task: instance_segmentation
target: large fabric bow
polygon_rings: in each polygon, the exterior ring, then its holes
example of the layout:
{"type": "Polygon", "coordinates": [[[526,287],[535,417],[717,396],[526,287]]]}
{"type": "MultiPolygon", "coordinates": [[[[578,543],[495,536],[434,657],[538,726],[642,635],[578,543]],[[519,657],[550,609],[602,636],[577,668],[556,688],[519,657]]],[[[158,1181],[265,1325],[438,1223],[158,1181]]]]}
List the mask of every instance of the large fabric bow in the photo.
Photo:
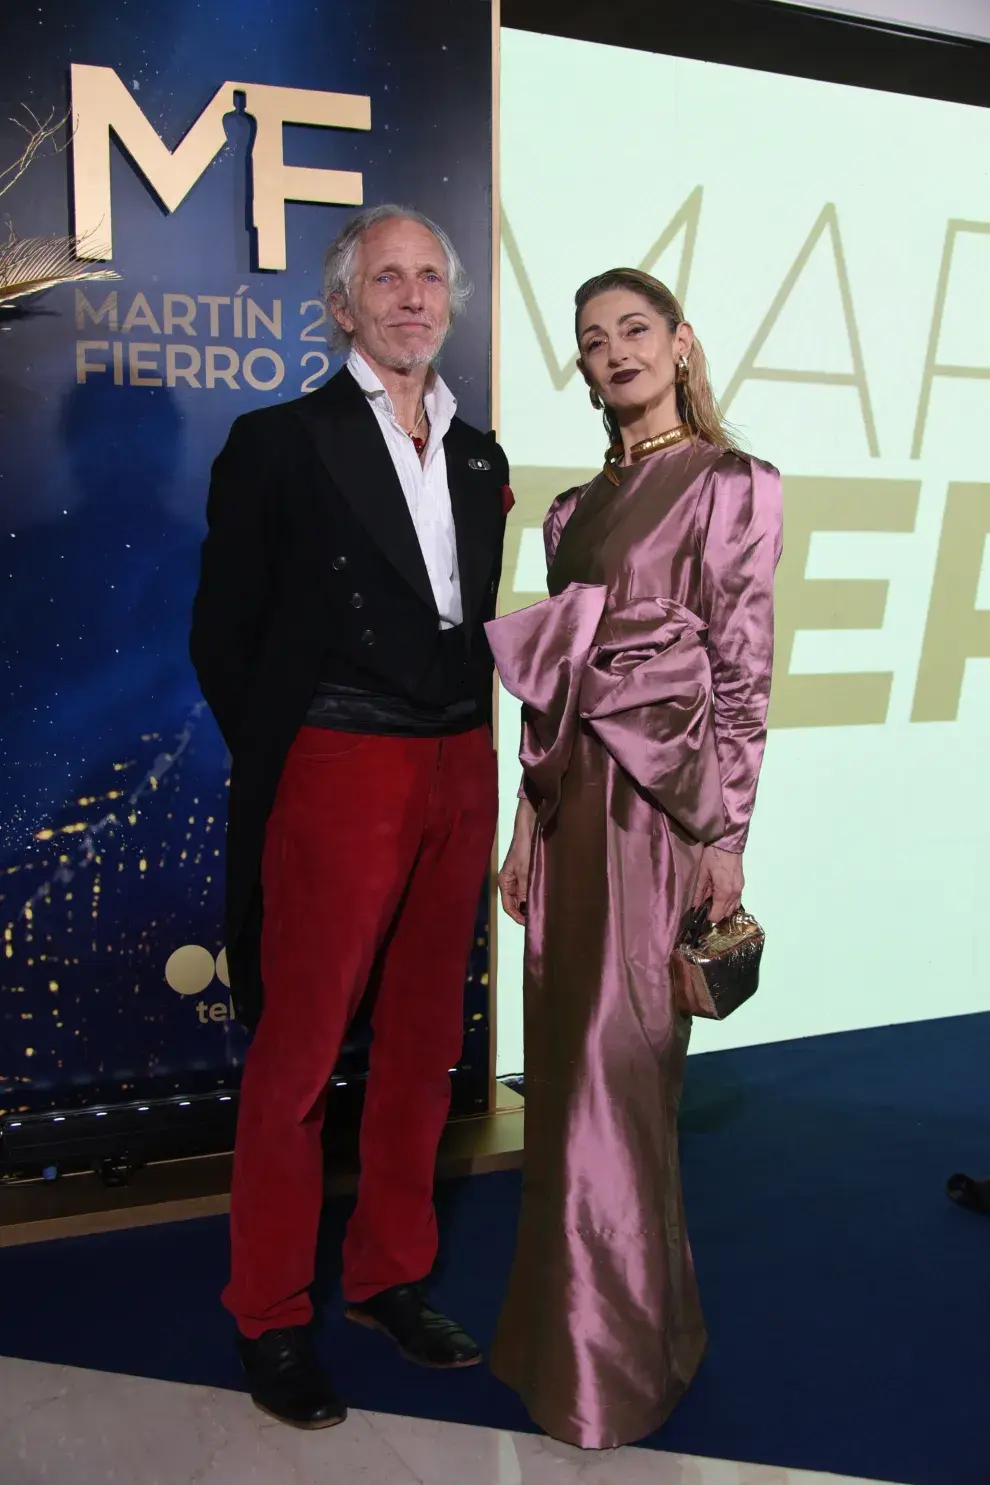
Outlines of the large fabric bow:
{"type": "Polygon", "coordinates": [[[691,834],[705,843],[719,839],[725,828],[711,701],[711,676],[702,621],[688,609],[665,598],[642,598],[618,607],[608,607],[606,587],[574,583],[559,595],[485,624],[502,683],[524,706],[520,761],[540,800],[539,819],[546,825],[559,807],[562,778],[567,768],[578,727],[587,723],[615,761],[647,795],[691,834]]]}

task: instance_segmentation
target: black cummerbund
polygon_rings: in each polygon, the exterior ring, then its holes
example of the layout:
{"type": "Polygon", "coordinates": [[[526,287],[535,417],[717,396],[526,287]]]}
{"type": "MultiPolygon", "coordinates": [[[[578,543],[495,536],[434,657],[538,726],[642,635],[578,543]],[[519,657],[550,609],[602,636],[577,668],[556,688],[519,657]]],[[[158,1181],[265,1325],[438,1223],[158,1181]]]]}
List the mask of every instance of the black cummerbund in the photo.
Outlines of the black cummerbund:
{"type": "Polygon", "coordinates": [[[349,732],[400,737],[440,737],[470,731],[486,722],[487,710],[474,692],[463,627],[438,631],[436,651],[428,671],[417,688],[417,697],[362,688],[328,679],[318,684],[306,716],[305,725],[349,732]]]}

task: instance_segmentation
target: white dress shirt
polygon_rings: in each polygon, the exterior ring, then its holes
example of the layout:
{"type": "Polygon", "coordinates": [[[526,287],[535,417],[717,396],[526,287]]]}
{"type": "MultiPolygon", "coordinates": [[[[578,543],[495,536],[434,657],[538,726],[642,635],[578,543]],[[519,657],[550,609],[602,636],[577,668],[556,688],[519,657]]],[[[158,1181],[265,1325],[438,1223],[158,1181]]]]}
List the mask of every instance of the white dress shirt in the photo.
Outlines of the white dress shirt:
{"type": "Polygon", "coordinates": [[[443,441],[456,411],[456,399],[441,378],[433,371],[429,372],[424,400],[430,430],[422,461],[408,433],[397,420],[389,394],[374,371],[353,347],[346,366],[364,392],[378,421],[407,502],[432,587],[442,630],[462,624],[463,616],[454,526],[443,441]]]}

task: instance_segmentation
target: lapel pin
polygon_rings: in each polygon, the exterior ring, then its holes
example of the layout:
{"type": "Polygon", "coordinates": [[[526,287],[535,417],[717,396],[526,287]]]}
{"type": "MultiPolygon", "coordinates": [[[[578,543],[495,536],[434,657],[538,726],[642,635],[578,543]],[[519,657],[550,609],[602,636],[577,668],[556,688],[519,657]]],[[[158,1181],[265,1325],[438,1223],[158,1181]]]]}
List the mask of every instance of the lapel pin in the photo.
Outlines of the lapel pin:
{"type": "Polygon", "coordinates": [[[486,471],[490,470],[491,466],[488,461],[483,459],[471,458],[468,462],[469,468],[474,471],[486,471]]]}

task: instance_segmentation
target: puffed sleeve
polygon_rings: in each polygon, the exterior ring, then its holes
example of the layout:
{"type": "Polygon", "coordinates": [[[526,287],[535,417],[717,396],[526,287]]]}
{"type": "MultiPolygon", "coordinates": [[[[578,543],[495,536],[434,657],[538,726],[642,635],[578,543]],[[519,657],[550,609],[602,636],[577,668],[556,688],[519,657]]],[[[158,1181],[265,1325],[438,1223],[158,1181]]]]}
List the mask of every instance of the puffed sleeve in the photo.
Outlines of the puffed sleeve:
{"type": "Polygon", "coordinates": [[[555,499],[549,509],[543,523],[543,533],[547,567],[548,571],[552,564],[563,529],[572,514],[585,487],[575,487],[564,492],[555,499]]]}
{"type": "Polygon", "coordinates": [[[773,466],[747,456],[729,452],[716,464],[708,490],[699,505],[699,537],[702,555],[701,610],[708,627],[708,645],[712,676],[715,733],[726,823],[725,835],[715,843],[719,849],[741,853],[745,847],[765,745],[773,653],[773,580],[782,545],[782,507],[780,474],[773,466]]]}
{"type": "MultiPolygon", "coordinates": [[[[543,535],[547,569],[551,566],[562,531],[577,505],[585,486],[571,488],[555,498],[548,511],[543,524],[543,535]]],[[[524,773],[517,792],[517,799],[532,798],[524,773]]],[[[524,732],[526,721],[524,708],[521,720],[521,726],[524,732]]]]}

